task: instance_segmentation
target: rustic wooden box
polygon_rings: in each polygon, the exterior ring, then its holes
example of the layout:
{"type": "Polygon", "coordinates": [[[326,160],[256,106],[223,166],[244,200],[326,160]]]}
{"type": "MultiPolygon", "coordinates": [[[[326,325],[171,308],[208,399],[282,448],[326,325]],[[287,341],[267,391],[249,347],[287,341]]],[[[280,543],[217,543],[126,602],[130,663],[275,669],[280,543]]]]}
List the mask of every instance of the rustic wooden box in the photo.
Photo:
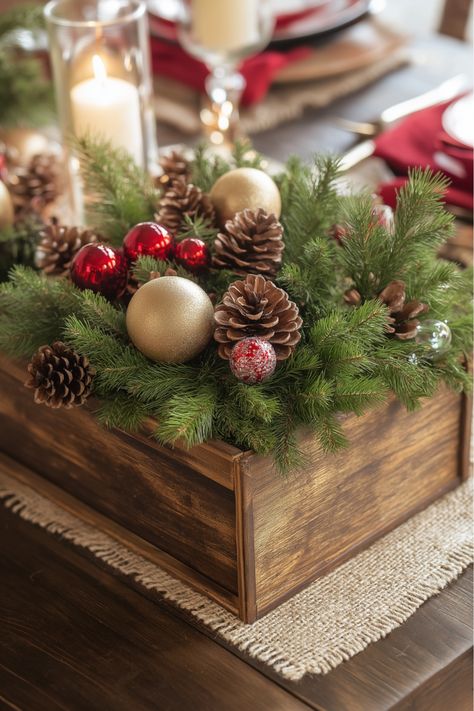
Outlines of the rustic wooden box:
{"type": "Polygon", "coordinates": [[[188,450],[163,448],[147,437],[102,430],[86,408],[58,413],[33,404],[31,392],[23,388],[25,369],[4,359],[0,361],[0,450],[37,473],[28,475],[31,484],[105,530],[250,623],[454,487],[467,475],[470,416],[465,398],[444,391],[415,413],[408,413],[395,401],[362,417],[348,416],[344,425],[351,442],[350,448],[333,457],[320,454],[309,438],[303,443],[313,462],[309,470],[284,480],[274,472],[268,460],[217,441],[188,450]]]}

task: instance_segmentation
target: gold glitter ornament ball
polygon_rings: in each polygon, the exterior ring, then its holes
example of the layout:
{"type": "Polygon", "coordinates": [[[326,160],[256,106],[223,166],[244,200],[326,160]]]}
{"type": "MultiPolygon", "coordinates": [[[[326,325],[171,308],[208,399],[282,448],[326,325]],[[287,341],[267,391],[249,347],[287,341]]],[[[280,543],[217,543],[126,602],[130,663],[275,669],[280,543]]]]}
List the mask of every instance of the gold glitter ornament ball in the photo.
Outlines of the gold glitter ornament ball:
{"type": "Polygon", "coordinates": [[[214,329],[214,309],[210,299],[200,286],[190,280],[175,276],[164,276],[150,281],[140,287],[130,301],[126,315],[126,324],[128,333],[135,347],[151,360],[172,363],[186,362],[200,353],[211,340],[214,329]]]}
{"type": "Polygon", "coordinates": [[[274,214],[278,220],[281,213],[281,197],[277,186],[271,177],[263,171],[255,168],[237,168],[226,173],[219,178],[211,189],[210,198],[216,210],[219,221],[222,227],[227,220],[234,218],[235,214],[247,208],[252,209],[262,208],[269,214],[274,214]]]}

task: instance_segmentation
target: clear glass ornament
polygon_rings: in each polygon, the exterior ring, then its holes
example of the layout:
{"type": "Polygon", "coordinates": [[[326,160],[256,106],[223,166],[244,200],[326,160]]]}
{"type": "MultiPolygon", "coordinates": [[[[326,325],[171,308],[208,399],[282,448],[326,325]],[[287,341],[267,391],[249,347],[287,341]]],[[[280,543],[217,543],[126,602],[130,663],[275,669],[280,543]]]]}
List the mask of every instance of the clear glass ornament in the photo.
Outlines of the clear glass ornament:
{"type": "Polygon", "coordinates": [[[417,329],[415,340],[417,344],[425,346],[426,350],[425,357],[434,358],[443,355],[449,350],[452,339],[452,335],[451,330],[445,322],[439,320],[429,319],[420,323],[417,329]]]}

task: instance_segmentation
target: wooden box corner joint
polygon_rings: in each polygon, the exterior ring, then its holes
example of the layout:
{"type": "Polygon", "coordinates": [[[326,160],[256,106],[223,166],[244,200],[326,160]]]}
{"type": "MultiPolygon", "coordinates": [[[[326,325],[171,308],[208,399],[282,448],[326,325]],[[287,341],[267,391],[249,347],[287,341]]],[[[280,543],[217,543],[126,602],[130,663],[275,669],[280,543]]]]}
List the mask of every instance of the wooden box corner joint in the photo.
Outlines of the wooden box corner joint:
{"type": "Polygon", "coordinates": [[[322,455],[309,436],[302,442],[312,464],[305,470],[284,480],[275,473],[269,460],[220,442],[209,442],[189,450],[178,447],[172,450],[159,445],[146,434],[134,435],[100,429],[91,411],[85,408],[58,413],[34,405],[29,391],[23,389],[24,369],[9,360],[0,359],[0,452],[17,462],[12,470],[14,475],[212,599],[248,623],[259,618],[459,484],[467,476],[471,419],[468,398],[444,390],[415,413],[408,413],[394,400],[362,417],[348,416],[344,424],[351,448],[332,456],[322,455]]]}

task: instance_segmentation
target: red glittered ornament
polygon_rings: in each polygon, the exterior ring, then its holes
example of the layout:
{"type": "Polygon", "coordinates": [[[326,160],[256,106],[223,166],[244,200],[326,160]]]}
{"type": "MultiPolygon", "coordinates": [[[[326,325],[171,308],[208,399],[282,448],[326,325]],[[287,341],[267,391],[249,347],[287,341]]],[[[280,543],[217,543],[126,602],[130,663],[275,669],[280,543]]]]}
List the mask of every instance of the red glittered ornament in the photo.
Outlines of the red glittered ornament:
{"type": "Polygon", "coordinates": [[[171,257],[174,244],[173,238],[166,228],[159,224],[152,222],[144,222],[136,225],[128,232],[123,241],[123,249],[125,257],[131,262],[135,262],[140,256],[150,256],[158,260],[166,260],[171,257]]]}
{"type": "Polygon", "coordinates": [[[191,272],[196,273],[205,269],[210,265],[210,254],[207,246],[202,240],[195,238],[185,238],[176,245],[174,257],[177,262],[191,272]]]}
{"type": "Polygon", "coordinates": [[[262,382],[272,375],[275,370],[277,361],[275,350],[270,342],[257,337],[248,337],[236,343],[232,350],[230,357],[230,365],[232,372],[238,379],[247,384],[254,384],[262,382]]]}
{"type": "Polygon", "coordinates": [[[126,288],[128,269],[128,265],[122,251],[100,243],[92,243],[84,245],[77,253],[72,263],[70,273],[71,279],[76,286],[81,289],[89,289],[100,294],[109,299],[119,298],[126,288]]]}

